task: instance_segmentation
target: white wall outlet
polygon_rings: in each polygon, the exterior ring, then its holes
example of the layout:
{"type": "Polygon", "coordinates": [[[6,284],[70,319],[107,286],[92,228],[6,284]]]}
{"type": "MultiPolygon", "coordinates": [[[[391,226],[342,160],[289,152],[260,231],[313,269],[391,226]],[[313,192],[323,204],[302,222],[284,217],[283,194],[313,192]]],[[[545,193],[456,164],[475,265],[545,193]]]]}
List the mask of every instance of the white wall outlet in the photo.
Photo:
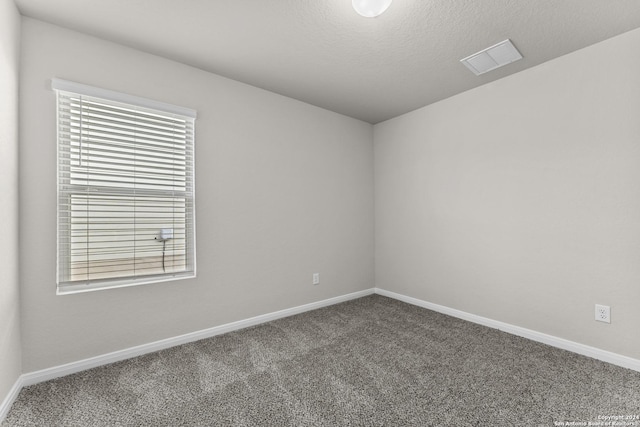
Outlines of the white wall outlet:
{"type": "Polygon", "coordinates": [[[320,277],[319,273],[313,273],[313,275],[312,279],[313,285],[318,285],[320,282],[320,277]]]}
{"type": "Polygon", "coordinates": [[[611,323],[610,314],[610,307],[608,306],[596,304],[595,307],[595,320],[598,321],[607,323],[611,323]]]}

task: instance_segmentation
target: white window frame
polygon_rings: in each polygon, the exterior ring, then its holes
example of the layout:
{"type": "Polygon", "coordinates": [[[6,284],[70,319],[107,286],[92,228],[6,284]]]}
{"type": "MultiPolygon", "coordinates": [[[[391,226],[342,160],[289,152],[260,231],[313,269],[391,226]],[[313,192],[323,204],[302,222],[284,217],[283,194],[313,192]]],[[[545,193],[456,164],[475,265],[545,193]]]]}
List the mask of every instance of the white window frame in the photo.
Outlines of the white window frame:
{"type": "MultiPolygon", "coordinates": [[[[192,157],[195,157],[195,127],[196,111],[191,109],[122,93],[59,79],[52,78],[52,88],[56,93],[57,144],[58,150],[57,160],[58,164],[57,185],[58,196],[57,209],[57,295],[68,294],[170,281],[188,279],[196,277],[195,186],[195,159],[191,162],[191,167],[188,172],[192,190],[188,192],[191,209],[185,207],[187,219],[191,223],[185,230],[185,239],[186,245],[185,256],[192,257],[184,265],[189,267],[186,271],[162,273],[144,276],[132,276],[91,280],[62,280],[70,277],[68,270],[71,266],[71,260],[67,266],[62,264],[62,259],[70,259],[71,256],[61,257],[61,250],[71,251],[70,237],[72,233],[63,231],[61,225],[61,208],[60,204],[61,196],[68,194],[61,190],[61,160],[60,151],[62,135],[60,131],[60,115],[58,98],[62,92],[101,100],[114,105],[120,104],[129,108],[138,108],[143,111],[166,115],[166,117],[178,117],[191,123],[192,138],[186,143],[190,144],[192,157]],[[62,241],[66,242],[67,248],[61,247],[62,241]]],[[[80,195],[89,193],[76,193],[80,195]]]]}

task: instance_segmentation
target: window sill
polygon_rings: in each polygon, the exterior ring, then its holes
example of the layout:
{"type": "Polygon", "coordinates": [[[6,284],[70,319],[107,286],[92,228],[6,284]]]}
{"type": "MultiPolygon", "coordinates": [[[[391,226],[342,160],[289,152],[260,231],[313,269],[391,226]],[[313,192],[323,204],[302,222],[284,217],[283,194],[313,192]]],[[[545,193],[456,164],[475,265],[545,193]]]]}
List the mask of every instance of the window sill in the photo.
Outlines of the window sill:
{"type": "Polygon", "coordinates": [[[179,273],[169,276],[157,276],[145,277],[138,279],[130,279],[98,281],[80,284],[58,284],[57,288],[56,295],[65,295],[89,292],[135,286],[187,279],[192,279],[196,277],[196,273],[195,272],[179,273]]]}

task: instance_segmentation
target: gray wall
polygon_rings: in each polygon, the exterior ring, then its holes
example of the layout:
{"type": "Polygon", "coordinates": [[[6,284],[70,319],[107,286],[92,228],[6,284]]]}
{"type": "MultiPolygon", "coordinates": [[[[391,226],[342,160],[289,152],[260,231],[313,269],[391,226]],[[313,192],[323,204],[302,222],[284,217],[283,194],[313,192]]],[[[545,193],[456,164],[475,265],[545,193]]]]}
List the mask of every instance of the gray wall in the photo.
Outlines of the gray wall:
{"type": "Polygon", "coordinates": [[[20,15],[12,0],[2,0],[0,4],[0,173],[0,199],[2,208],[0,212],[0,221],[3,225],[2,245],[0,247],[0,402],[2,402],[21,373],[20,312],[18,269],[18,249],[19,245],[18,232],[18,98],[20,31],[20,15]]]}
{"type": "Polygon", "coordinates": [[[376,231],[376,287],[640,359],[640,309],[640,55],[640,30],[635,30],[541,65],[374,126],[376,231]],[[613,322],[609,325],[594,321],[594,303],[611,305],[613,322]]]}
{"type": "MultiPolygon", "coordinates": [[[[640,348],[635,336],[640,319],[637,303],[640,298],[640,191],[640,143],[640,58],[631,54],[640,47],[640,29],[372,127],[368,124],[174,62],[23,17],[20,99],[20,261],[24,373],[372,287],[374,268],[374,139],[375,151],[376,286],[432,302],[634,357],[640,359],[640,348]],[[198,279],[55,297],[56,207],[55,98],[49,84],[53,76],[197,109],[197,185],[198,279]],[[593,321],[593,303],[612,305],[612,325],[593,321]],[[311,286],[311,273],[321,272],[322,284],[311,286]]],[[[19,18],[11,2],[3,2],[2,44],[9,68],[2,68],[3,97],[0,109],[3,185],[4,206],[16,205],[16,88],[19,18]]],[[[8,231],[2,259],[6,285],[0,291],[0,398],[21,373],[16,264],[17,232],[8,231]]],[[[5,224],[17,224],[16,208],[3,210],[5,224]]]]}
{"type": "Polygon", "coordinates": [[[30,19],[24,18],[22,38],[20,189],[21,193],[21,270],[23,312],[24,372],[28,372],[57,365],[373,287],[373,168],[372,125],[171,61],[30,19]],[[198,279],[62,296],[55,296],[56,258],[56,153],[55,96],[49,85],[52,76],[196,109],[196,174],[198,279]],[[321,285],[313,286],[311,282],[313,272],[321,273],[321,285]]]}

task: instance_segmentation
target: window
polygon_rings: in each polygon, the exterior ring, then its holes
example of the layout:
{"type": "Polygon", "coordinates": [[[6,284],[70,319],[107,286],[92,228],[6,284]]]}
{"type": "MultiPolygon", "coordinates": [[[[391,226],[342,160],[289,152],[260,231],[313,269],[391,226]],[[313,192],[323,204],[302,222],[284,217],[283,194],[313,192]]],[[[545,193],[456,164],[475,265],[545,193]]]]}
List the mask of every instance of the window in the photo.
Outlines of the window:
{"type": "Polygon", "coordinates": [[[195,111],[53,78],[52,85],[57,94],[58,140],[58,293],[61,294],[195,277],[194,166],[194,131],[195,111]]]}

